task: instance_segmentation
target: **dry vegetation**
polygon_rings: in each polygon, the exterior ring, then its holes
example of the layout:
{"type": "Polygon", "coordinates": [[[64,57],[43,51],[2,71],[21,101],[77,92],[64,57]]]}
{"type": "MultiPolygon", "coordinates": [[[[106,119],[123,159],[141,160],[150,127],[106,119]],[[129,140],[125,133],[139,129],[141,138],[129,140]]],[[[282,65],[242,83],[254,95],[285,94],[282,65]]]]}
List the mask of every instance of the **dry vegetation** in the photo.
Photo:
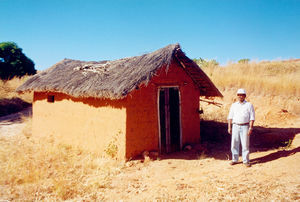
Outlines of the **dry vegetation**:
{"type": "Polygon", "coordinates": [[[25,76],[21,78],[14,78],[10,80],[0,80],[0,116],[6,115],[12,113],[20,111],[25,108],[29,107],[31,105],[33,97],[33,94],[31,93],[18,94],[15,90],[18,87],[23,83],[29,78],[29,76],[25,76]]]}
{"type": "Polygon", "coordinates": [[[0,167],[0,199],[29,201],[38,200],[61,200],[81,198],[80,199],[88,198],[90,200],[103,199],[103,194],[101,190],[110,187],[111,176],[118,174],[120,170],[117,162],[110,160],[106,160],[67,145],[56,145],[50,140],[44,140],[32,137],[26,136],[0,137],[0,158],[1,162],[0,167]]]}
{"type": "Polygon", "coordinates": [[[32,103],[32,99],[33,99],[32,93],[29,93],[19,94],[15,91],[17,87],[18,87],[26,81],[31,76],[25,76],[20,78],[16,77],[10,80],[0,80],[0,99],[5,99],[3,98],[9,99],[17,97],[29,103],[32,103]]]}
{"type": "Polygon", "coordinates": [[[53,139],[43,139],[31,136],[27,128],[22,134],[8,137],[0,136],[0,199],[14,201],[60,201],[64,200],[79,201],[126,200],[124,201],[150,200],[162,201],[195,200],[199,199],[203,201],[214,200],[230,201],[234,200],[257,201],[288,201],[300,199],[299,192],[300,187],[299,174],[299,164],[300,156],[299,149],[300,143],[298,138],[289,148],[253,153],[250,158],[257,159],[258,163],[249,169],[240,164],[233,167],[228,164],[228,155],[223,154],[224,148],[214,148],[213,155],[200,153],[192,158],[190,153],[175,154],[171,156],[166,156],[162,159],[153,161],[148,158],[144,161],[137,160],[124,163],[99,157],[68,145],[55,145],[53,139]],[[282,156],[279,152],[284,152],[282,156]]]}
{"type": "Polygon", "coordinates": [[[300,113],[300,60],[293,60],[291,61],[284,61],[262,62],[258,63],[254,62],[247,64],[230,64],[225,67],[221,67],[212,65],[203,68],[203,69],[221,91],[224,96],[223,99],[216,98],[214,101],[222,104],[222,108],[214,107],[209,107],[207,103],[203,102],[201,103],[204,111],[203,119],[212,120],[216,120],[222,122],[226,121],[226,117],[231,104],[235,101],[236,97],[235,95],[238,88],[245,88],[247,92],[247,100],[254,104],[256,112],[256,125],[267,126],[288,126],[295,127],[300,122],[295,122],[295,119],[299,121],[300,113]]]}
{"type": "Polygon", "coordinates": [[[231,88],[242,87],[246,88],[248,93],[258,95],[271,95],[275,96],[278,95],[290,97],[300,97],[300,60],[293,60],[289,61],[279,61],[265,62],[235,63],[231,63],[224,67],[213,65],[208,65],[207,67],[203,67],[203,69],[221,91],[223,91],[231,88]]]}
{"type": "MultiPolygon", "coordinates": [[[[240,164],[233,167],[228,165],[229,153],[229,147],[226,143],[220,148],[213,145],[213,149],[208,151],[199,150],[167,156],[157,160],[153,161],[148,158],[144,161],[137,160],[124,163],[100,157],[69,145],[56,144],[52,138],[44,139],[32,136],[30,130],[31,118],[23,118],[27,125],[21,133],[9,136],[1,134],[1,124],[0,129],[0,200],[23,201],[58,201],[67,200],[78,201],[121,200],[127,201],[138,200],[176,201],[180,200],[225,201],[295,201],[300,200],[300,182],[299,178],[300,144],[299,134],[288,147],[260,152],[256,151],[251,154],[251,159],[258,162],[249,169],[240,164]]],[[[236,88],[243,87],[248,91],[248,98],[255,106],[257,117],[257,125],[263,126],[299,128],[299,121],[300,73],[300,62],[271,62],[243,64],[231,64],[226,67],[208,67],[204,69],[224,95],[223,99],[214,99],[224,105],[220,108],[201,101],[204,112],[203,119],[207,119],[225,122],[228,109],[234,100],[236,88]]],[[[11,98],[19,95],[7,89],[14,89],[25,80],[15,79],[10,83],[0,84],[1,97],[11,98]]],[[[31,103],[32,95],[27,95],[21,98],[31,103]]]]}

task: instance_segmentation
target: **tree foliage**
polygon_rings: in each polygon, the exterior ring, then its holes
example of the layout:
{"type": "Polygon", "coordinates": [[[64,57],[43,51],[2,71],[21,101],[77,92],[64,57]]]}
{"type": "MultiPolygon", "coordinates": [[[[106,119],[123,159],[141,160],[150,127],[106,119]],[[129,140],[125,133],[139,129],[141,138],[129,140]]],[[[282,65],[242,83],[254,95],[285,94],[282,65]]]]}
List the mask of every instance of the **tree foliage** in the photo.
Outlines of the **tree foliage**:
{"type": "Polygon", "coordinates": [[[0,43],[0,79],[6,79],[4,80],[10,79],[16,76],[20,77],[27,74],[32,75],[36,73],[34,62],[30,59],[23,53],[21,48],[18,47],[16,43],[12,42],[4,42],[0,43]]]}
{"type": "Polygon", "coordinates": [[[251,60],[247,58],[245,59],[241,59],[237,62],[240,64],[248,64],[250,61],[251,60]]]}
{"type": "Polygon", "coordinates": [[[208,67],[217,66],[220,64],[214,59],[210,60],[206,60],[200,57],[199,59],[194,59],[194,63],[195,62],[201,67],[205,67],[203,68],[208,67]]]}

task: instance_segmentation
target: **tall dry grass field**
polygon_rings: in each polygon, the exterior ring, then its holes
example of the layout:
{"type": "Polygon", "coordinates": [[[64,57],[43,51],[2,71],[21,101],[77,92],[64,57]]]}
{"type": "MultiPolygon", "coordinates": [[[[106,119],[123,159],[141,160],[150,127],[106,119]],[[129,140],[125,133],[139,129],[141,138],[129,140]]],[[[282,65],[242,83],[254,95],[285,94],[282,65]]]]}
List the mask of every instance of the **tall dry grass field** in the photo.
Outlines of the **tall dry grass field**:
{"type": "Polygon", "coordinates": [[[232,88],[241,87],[248,89],[248,93],[254,93],[258,95],[280,95],[290,97],[300,97],[300,60],[292,60],[288,61],[257,62],[243,63],[231,63],[224,67],[210,65],[202,68],[212,80],[218,87],[222,91],[232,88]]]}
{"type": "Polygon", "coordinates": [[[223,67],[213,65],[207,66],[202,68],[222,93],[224,97],[223,99],[215,98],[214,100],[222,104],[221,108],[209,106],[206,102],[201,102],[204,112],[202,118],[209,120],[226,121],[227,114],[232,103],[236,101],[236,90],[239,88],[244,88],[247,92],[247,100],[251,102],[254,106],[257,113],[256,124],[267,126],[283,126],[287,124],[291,126],[299,124],[298,119],[300,115],[300,60],[291,60],[289,61],[255,62],[240,64],[235,64],[233,63],[223,67]]]}

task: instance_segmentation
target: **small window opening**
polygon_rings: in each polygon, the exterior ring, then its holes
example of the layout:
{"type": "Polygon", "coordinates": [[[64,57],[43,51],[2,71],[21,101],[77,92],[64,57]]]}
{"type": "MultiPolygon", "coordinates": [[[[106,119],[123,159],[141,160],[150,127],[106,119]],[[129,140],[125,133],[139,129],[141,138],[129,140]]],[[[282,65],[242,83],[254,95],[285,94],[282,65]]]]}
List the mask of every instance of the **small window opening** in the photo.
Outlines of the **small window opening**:
{"type": "Polygon", "coordinates": [[[47,101],[51,103],[54,103],[54,95],[48,95],[47,101]]]}

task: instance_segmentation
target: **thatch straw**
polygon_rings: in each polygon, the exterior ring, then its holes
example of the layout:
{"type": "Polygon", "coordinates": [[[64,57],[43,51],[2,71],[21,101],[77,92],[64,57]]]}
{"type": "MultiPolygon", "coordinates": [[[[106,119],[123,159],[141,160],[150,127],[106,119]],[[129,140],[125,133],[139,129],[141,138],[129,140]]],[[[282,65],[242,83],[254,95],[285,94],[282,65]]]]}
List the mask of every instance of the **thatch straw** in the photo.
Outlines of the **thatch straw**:
{"type": "MultiPolygon", "coordinates": [[[[75,60],[65,59],[46,70],[30,78],[21,86],[17,90],[18,92],[31,91],[39,91],[62,92],[77,97],[93,97],[115,99],[119,99],[124,97],[142,83],[147,84],[158,69],[164,66],[168,68],[171,62],[176,61],[178,62],[178,57],[175,56],[179,53],[182,54],[190,61],[181,50],[179,44],[173,44],[165,47],[154,52],[140,56],[121,59],[113,61],[86,62],[75,60]]],[[[207,81],[206,86],[206,95],[211,96],[221,96],[220,93],[198,66],[196,65],[197,71],[199,71],[206,76],[205,81],[207,81]]],[[[200,89],[204,87],[196,83],[200,89]]]]}

